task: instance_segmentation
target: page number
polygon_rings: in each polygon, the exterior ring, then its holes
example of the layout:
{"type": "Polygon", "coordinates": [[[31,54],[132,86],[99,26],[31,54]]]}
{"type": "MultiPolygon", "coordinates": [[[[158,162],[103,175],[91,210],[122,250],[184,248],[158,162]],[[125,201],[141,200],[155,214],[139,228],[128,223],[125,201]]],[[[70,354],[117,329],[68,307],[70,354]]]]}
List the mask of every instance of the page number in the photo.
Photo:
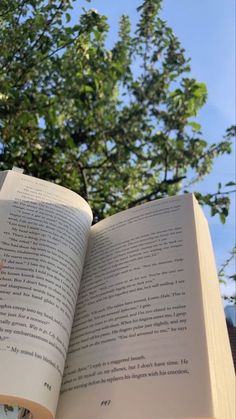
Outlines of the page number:
{"type": "Polygon", "coordinates": [[[102,400],[100,404],[101,407],[105,407],[110,405],[111,401],[112,400],[102,400]]]}
{"type": "Polygon", "coordinates": [[[46,389],[50,391],[51,391],[52,388],[51,385],[50,385],[46,382],[44,382],[44,387],[48,388],[46,389]]]}

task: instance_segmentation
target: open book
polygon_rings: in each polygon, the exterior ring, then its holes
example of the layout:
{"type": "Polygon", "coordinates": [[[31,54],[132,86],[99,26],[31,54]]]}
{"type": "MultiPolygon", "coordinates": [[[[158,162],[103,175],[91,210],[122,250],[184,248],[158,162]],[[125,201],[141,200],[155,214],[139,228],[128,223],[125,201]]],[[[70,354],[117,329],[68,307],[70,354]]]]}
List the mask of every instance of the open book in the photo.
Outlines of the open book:
{"type": "Polygon", "coordinates": [[[206,220],[194,196],[190,194],[150,202],[109,217],[91,227],[92,212],[88,204],[75,193],[57,185],[12,171],[0,173],[0,365],[0,403],[18,405],[29,409],[35,419],[118,419],[200,418],[234,419],[234,374],[209,232],[206,220]]]}

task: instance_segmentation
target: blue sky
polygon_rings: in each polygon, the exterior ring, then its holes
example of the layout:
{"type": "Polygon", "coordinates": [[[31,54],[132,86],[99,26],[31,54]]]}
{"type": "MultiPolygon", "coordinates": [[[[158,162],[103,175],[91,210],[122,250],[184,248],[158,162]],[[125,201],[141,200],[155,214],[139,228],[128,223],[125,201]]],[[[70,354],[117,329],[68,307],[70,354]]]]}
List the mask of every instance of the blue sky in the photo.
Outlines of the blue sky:
{"type": "MultiPolygon", "coordinates": [[[[191,58],[191,76],[202,82],[206,83],[208,90],[208,100],[196,120],[202,124],[204,138],[211,143],[220,140],[224,134],[227,127],[235,123],[235,4],[235,0],[163,0],[162,17],[172,28],[186,51],[186,56],[191,58]]],[[[91,0],[91,4],[83,0],[76,0],[73,14],[73,22],[78,15],[82,5],[86,8],[95,8],[98,12],[107,16],[110,27],[108,46],[112,46],[117,36],[119,19],[122,14],[129,14],[134,30],[138,17],[136,10],[143,0],[122,0],[118,1],[98,0],[91,0]]],[[[221,224],[218,217],[210,217],[207,210],[205,212],[209,221],[218,267],[224,262],[235,242],[235,198],[226,225],[221,224]]],[[[197,187],[203,192],[215,191],[218,181],[223,183],[235,179],[235,145],[234,148],[234,155],[225,157],[216,161],[213,172],[197,187]]]]}

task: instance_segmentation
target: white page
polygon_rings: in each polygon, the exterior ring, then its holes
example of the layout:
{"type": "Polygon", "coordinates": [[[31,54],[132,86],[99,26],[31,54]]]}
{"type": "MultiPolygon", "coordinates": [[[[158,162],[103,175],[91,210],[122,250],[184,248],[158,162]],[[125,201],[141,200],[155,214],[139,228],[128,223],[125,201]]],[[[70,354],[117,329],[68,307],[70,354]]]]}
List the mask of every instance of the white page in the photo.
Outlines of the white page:
{"type": "Polygon", "coordinates": [[[195,210],[198,215],[197,222],[198,241],[199,245],[201,274],[203,291],[203,299],[208,347],[211,381],[212,383],[214,407],[214,418],[235,419],[236,413],[235,373],[226,322],[220,291],[220,286],[218,278],[208,223],[196,201],[195,210]]]}
{"type": "Polygon", "coordinates": [[[143,419],[197,417],[210,417],[212,413],[212,404],[199,272],[199,266],[193,208],[193,197],[189,195],[183,197],[179,197],[152,202],[118,214],[99,223],[92,228],[70,343],[56,419],[92,419],[143,419]]]}
{"type": "Polygon", "coordinates": [[[74,312],[82,269],[92,217],[90,208],[84,200],[69,190],[47,182],[13,172],[8,172],[0,194],[1,223],[0,228],[0,258],[1,262],[0,283],[0,377],[0,403],[6,402],[7,397],[15,397],[15,403],[20,399],[26,399],[43,406],[54,416],[55,413],[74,312]]]}

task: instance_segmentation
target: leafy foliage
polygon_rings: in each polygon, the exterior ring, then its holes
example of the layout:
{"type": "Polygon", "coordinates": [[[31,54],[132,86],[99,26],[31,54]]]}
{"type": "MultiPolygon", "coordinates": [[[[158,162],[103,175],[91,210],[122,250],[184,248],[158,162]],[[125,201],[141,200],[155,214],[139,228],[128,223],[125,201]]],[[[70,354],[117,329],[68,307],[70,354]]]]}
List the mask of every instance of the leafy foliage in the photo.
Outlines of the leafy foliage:
{"type": "MultiPolygon", "coordinates": [[[[234,288],[235,288],[236,280],[236,274],[235,270],[236,264],[235,265],[236,259],[236,246],[231,250],[230,255],[222,265],[219,270],[218,274],[220,282],[228,285],[234,281],[234,288]],[[234,265],[234,273],[228,274],[231,263],[232,264],[234,265]]],[[[232,304],[236,304],[236,289],[235,289],[234,294],[230,296],[226,295],[223,296],[223,299],[232,304]]]]}
{"type": "MultiPolygon", "coordinates": [[[[230,128],[221,142],[209,145],[202,137],[201,126],[194,119],[207,98],[206,86],[190,77],[190,65],[184,51],[172,30],[161,17],[161,0],[144,0],[138,9],[140,17],[135,33],[131,34],[130,19],[123,15],[120,20],[120,29],[117,41],[111,49],[106,48],[106,40],[109,29],[106,17],[93,10],[83,11],[77,24],[70,26],[70,13],[73,3],[69,0],[38,0],[10,1],[2,0],[0,4],[0,141],[1,169],[8,169],[15,165],[23,168],[27,174],[50,180],[76,191],[89,201],[97,221],[107,215],[146,201],[186,191],[210,172],[215,158],[231,151],[231,140],[234,128],[230,128]]],[[[230,194],[219,185],[218,192],[205,195],[197,194],[199,202],[210,206],[212,215],[219,214],[223,223],[228,213],[230,194]]]]}

